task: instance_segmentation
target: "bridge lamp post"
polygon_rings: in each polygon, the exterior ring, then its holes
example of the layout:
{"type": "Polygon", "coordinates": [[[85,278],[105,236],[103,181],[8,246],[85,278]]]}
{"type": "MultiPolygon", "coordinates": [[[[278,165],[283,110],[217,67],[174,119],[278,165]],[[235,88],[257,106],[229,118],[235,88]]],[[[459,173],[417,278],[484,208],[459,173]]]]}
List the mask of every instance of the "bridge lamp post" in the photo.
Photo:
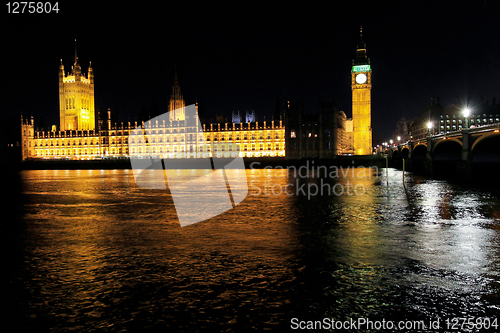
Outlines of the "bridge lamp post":
{"type": "Polygon", "coordinates": [[[428,131],[429,137],[431,134],[431,130],[433,126],[432,122],[430,120],[427,124],[428,131]]]}
{"type": "Polygon", "coordinates": [[[466,108],[463,110],[463,114],[465,119],[465,129],[468,129],[469,128],[468,123],[468,118],[470,115],[470,109],[468,108],[466,108]]]}

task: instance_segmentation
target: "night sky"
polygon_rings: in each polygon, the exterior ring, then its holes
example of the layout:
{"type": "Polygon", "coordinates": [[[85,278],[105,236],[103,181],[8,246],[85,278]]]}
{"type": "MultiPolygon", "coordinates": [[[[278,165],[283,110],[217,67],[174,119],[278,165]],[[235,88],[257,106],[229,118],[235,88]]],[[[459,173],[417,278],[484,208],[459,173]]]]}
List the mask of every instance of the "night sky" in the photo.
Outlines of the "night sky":
{"type": "Polygon", "coordinates": [[[485,100],[500,96],[500,21],[498,5],[483,1],[455,1],[434,3],[418,1],[381,2],[344,1],[337,5],[305,2],[298,6],[287,3],[272,6],[252,3],[247,5],[217,6],[212,3],[179,5],[170,3],[160,6],[138,2],[129,7],[124,2],[105,7],[97,2],[81,2],[70,6],[60,1],[58,14],[8,14],[4,4],[2,19],[2,95],[0,109],[2,115],[34,114],[37,122],[42,114],[45,125],[58,124],[58,68],[62,57],[67,72],[73,63],[75,37],[80,63],[85,74],[90,60],[95,74],[96,108],[103,110],[110,108],[124,121],[134,121],[143,105],[148,109],[155,98],[160,112],[166,112],[176,65],[181,90],[188,105],[196,100],[204,107],[206,118],[215,120],[216,113],[222,113],[230,120],[232,110],[254,109],[260,120],[270,120],[278,99],[304,100],[306,112],[317,112],[318,99],[336,99],[338,109],[351,116],[350,72],[361,24],[372,68],[372,124],[375,144],[388,139],[400,117],[413,118],[432,97],[439,97],[442,106],[468,100],[472,107],[483,95],[485,100]]]}

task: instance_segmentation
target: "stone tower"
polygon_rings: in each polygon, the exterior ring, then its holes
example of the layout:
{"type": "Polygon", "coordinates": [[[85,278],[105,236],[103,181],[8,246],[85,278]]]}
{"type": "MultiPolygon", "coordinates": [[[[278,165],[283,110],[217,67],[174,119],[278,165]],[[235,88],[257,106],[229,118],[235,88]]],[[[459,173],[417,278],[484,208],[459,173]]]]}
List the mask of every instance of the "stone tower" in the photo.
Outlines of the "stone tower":
{"type": "Polygon", "coordinates": [[[71,73],[65,74],[62,59],[59,71],[59,89],[60,111],[60,131],[73,130],[95,130],[95,113],[94,90],[94,75],[90,63],[87,76],[82,73],[75,46],[75,58],[71,73]]]}
{"type": "Polygon", "coordinates": [[[177,76],[177,71],[175,71],[174,82],[173,81],[172,92],[170,98],[168,112],[169,110],[169,121],[185,121],[185,102],[181,93],[179,84],[177,76]]]}
{"type": "Polygon", "coordinates": [[[370,66],[370,62],[366,54],[366,45],[363,40],[362,35],[362,26],[360,29],[360,40],[357,46],[356,57],[353,61],[353,64],[351,72],[352,102],[353,139],[354,155],[368,155],[372,154],[372,139],[371,116],[371,90],[372,86],[371,77],[372,71],[370,66]]]}

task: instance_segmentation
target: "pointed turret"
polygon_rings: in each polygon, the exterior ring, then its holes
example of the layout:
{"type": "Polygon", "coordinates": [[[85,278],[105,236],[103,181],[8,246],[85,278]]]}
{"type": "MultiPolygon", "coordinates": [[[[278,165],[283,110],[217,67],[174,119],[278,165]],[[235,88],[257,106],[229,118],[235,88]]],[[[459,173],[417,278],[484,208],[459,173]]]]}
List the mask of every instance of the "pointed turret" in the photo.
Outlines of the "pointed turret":
{"type": "Polygon", "coordinates": [[[356,57],[353,62],[354,67],[355,66],[360,65],[365,65],[369,64],[369,61],[366,54],[366,44],[363,39],[362,30],[362,26],[360,26],[360,39],[357,45],[356,56],[356,57]]]}
{"type": "Polygon", "coordinates": [[[176,95],[180,95],[180,86],[178,81],[177,70],[175,67],[174,74],[174,81],[172,87],[172,94],[176,95]]]}
{"type": "Polygon", "coordinates": [[[91,60],[89,63],[88,74],[88,78],[89,80],[91,85],[95,84],[94,83],[94,77],[93,70],[91,64],[91,60]]]}
{"type": "Polygon", "coordinates": [[[61,85],[63,83],[63,79],[65,75],[64,74],[64,66],[61,58],[60,60],[59,75],[59,81],[61,85]]]}
{"type": "Polygon", "coordinates": [[[172,121],[181,121],[185,120],[185,103],[183,97],[181,93],[179,82],[178,81],[177,70],[175,67],[174,74],[174,81],[172,87],[172,92],[170,97],[169,106],[170,115],[169,119],[172,121]]]}
{"type": "Polygon", "coordinates": [[[81,74],[81,66],[80,66],[77,54],[76,42],[76,38],[75,40],[75,56],[73,68],[73,74],[76,76],[80,76],[81,74]]]}

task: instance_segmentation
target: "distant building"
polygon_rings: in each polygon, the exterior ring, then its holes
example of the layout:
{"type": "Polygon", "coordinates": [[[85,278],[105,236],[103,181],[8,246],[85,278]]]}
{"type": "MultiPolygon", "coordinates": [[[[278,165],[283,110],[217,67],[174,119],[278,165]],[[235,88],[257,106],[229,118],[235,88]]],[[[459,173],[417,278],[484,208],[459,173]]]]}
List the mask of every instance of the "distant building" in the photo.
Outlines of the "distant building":
{"type": "Polygon", "coordinates": [[[232,122],[234,123],[238,123],[242,122],[241,119],[240,112],[239,110],[237,111],[232,111],[232,122]]]}
{"type": "Polygon", "coordinates": [[[500,122],[500,105],[497,105],[494,98],[490,101],[481,101],[477,103],[470,103],[474,105],[469,107],[470,111],[470,115],[465,119],[464,112],[465,106],[460,106],[461,104],[457,100],[455,104],[451,104],[445,107],[442,113],[437,117],[433,119],[433,134],[444,134],[462,129],[466,127],[473,128],[500,122]]]}
{"type": "Polygon", "coordinates": [[[246,112],[245,118],[245,122],[250,123],[256,122],[257,118],[256,120],[255,110],[249,109],[246,112]]]}
{"type": "Polygon", "coordinates": [[[216,123],[224,123],[226,122],[223,114],[217,114],[216,117],[216,123]]]}
{"type": "Polygon", "coordinates": [[[237,111],[232,111],[232,122],[235,123],[240,123],[240,122],[244,123],[248,123],[248,122],[252,123],[257,121],[255,110],[249,109],[245,111],[245,115],[242,119],[242,117],[239,110],[237,111]]]}
{"type": "Polygon", "coordinates": [[[408,120],[404,117],[404,116],[399,119],[393,132],[393,137],[396,141],[398,137],[400,138],[399,142],[402,143],[406,142],[411,139],[410,138],[410,125],[408,120]]]}
{"type": "MultiPolygon", "coordinates": [[[[342,149],[338,141],[338,136],[339,118],[342,119],[332,101],[319,101],[319,109],[317,114],[305,114],[304,109],[303,102],[300,100],[294,103],[285,102],[285,121],[286,151],[285,155],[287,159],[316,158],[335,158],[342,149]]],[[[343,128],[342,123],[339,127],[343,128]]]]}
{"type": "Polygon", "coordinates": [[[345,122],[346,139],[345,144],[344,152],[343,153],[347,155],[352,154],[354,154],[354,147],[353,126],[353,122],[352,118],[347,118],[345,122]]]}
{"type": "Polygon", "coordinates": [[[439,119],[441,114],[443,114],[443,107],[439,103],[439,99],[431,98],[431,102],[421,108],[421,110],[416,118],[411,122],[409,130],[410,134],[410,139],[417,140],[422,139],[428,136],[430,131],[434,131],[434,128],[429,131],[428,125],[430,122],[434,126],[437,119],[439,119]]]}
{"type": "Polygon", "coordinates": [[[339,110],[338,114],[337,125],[337,144],[338,148],[337,153],[338,155],[342,155],[346,154],[348,142],[347,143],[346,121],[346,116],[344,112],[339,110]]]}
{"type": "Polygon", "coordinates": [[[500,105],[496,104],[495,97],[490,101],[484,101],[464,103],[459,102],[458,99],[454,103],[444,107],[440,106],[438,98],[431,98],[430,103],[424,106],[417,117],[410,123],[409,128],[410,137],[414,140],[423,139],[429,135],[444,134],[460,131],[466,127],[473,128],[500,122],[500,105]],[[468,107],[470,110],[470,115],[466,118],[463,111],[468,107]],[[428,124],[431,124],[431,129],[428,128],[428,124]]]}

